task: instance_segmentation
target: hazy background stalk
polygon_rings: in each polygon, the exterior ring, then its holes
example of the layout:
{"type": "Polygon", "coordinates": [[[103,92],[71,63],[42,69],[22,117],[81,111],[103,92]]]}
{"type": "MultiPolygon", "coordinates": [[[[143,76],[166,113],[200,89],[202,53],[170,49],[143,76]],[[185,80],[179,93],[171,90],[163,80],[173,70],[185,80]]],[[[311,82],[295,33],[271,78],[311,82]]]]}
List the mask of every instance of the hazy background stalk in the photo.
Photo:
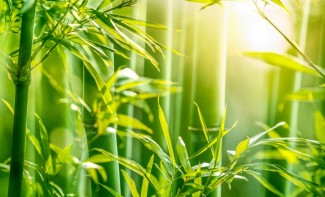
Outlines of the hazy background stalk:
{"type": "MultiPolygon", "coordinates": [[[[299,35],[300,33],[298,43],[301,49],[302,51],[303,49],[304,52],[306,43],[308,28],[308,24],[310,12],[311,0],[306,0],[305,2],[304,0],[303,13],[302,20],[299,35]]],[[[290,127],[289,130],[289,137],[297,137],[298,129],[298,118],[300,113],[299,112],[299,102],[294,100],[291,104],[291,108],[289,114],[289,118],[288,123],[290,127]]],[[[301,88],[302,78],[302,73],[300,72],[296,72],[294,78],[294,82],[293,80],[294,85],[292,91],[292,92],[296,92],[297,91],[301,88]]],[[[285,196],[289,196],[293,190],[292,187],[293,187],[292,183],[287,180],[285,188],[285,193],[284,191],[285,196]]],[[[289,164],[288,168],[289,172],[294,170],[294,166],[289,164]]]]}
{"type": "MultiPolygon", "coordinates": [[[[31,80],[30,71],[28,71],[27,76],[20,81],[15,81],[15,99],[13,129],[12,148],[11,155],[10,176],[9,181],[8,196],[13,197],[21,197],[22,193],[23,172],[24,166],[23,167],[24,160],[25,144],[26,136],[27,116],[28,96],[30,81],[31,80]]],[[[27,64],[31,57],[33,41],[34,24],[35,12],[36,3],[34,3],[24,14],[23,12],[22,21],[20,39],[19,53],[18,64],[18,77],[24,77],[19,75],[23,73],[26,66],[31,67],[27,64]]]]}
{"type": "MultiPolygon", "coordinates": [[[[214,6],[208,8],[203,11],[196,11],[196,16],[194,36],[194,54],[193,61],[194,67],[192,83],[193,91],[193,100],[197,103],[201,110],[211,136],[216,136],[219,130],[219,125],[225,109],[226,66],[227,48],[227,7],[222,8],[218,6],[214,6]],[[214,18],[215,22],[212,24],[206,21],[207,18],[214,18]],[[208,28],[210,31],[201,31],[208,28]],[[208,37],[211,39],[203,39],[208,37]]],[[[192,153],[198,150],[207,143],[204,135],[199,117],[196,108],[192,106],[192,117],[190,125],[190,130],[192,137],[192,153]]],[[[212,158],[209,151],[207,153],[197,158],[194,162],[197,164],[205,162],[210,162],[212,158]]],[[[220,187],[209,196],[221,196],[221,186],[220,187]]]]}

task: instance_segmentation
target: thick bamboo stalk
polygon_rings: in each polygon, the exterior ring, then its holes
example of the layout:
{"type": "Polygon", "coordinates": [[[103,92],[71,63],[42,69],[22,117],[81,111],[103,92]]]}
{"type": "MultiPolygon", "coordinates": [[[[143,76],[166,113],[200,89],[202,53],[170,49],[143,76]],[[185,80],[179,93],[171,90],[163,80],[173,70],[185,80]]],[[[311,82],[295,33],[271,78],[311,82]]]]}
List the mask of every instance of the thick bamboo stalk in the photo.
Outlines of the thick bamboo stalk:
{"type": "MultiPolygon", "coordinates": [[[[30,71],[28,71],[27,76],[15,82],[15,105],[14,110],[15,110],[13,126],[12,150],[11,155],[10,177],[9,182],[8,196],[13,197],[22,197],[23,167],[24,159],[27,118],[28,94],[31,77],[30,76],[30,71]]],[[[27,64],[31,58],[33,38],[35,11],[36,4],[35,3],[22,15],[22,22],[20,38],[20,43],[18,64],[18,68],[19,74],[23,74],[25,66],[29,66],[27,64]]],[[[18,77],[23,77],[19,75],[18,77]]]]}
{"type": "MultiPolygon", "coordinates": [[[[194,77],[192,85],[194,89],[193,94],[194,101],[198,104],[201,110],[207,126],[212,136],[216,135],[219,129],[218,128],[225,109],[225,90],[227,42],[227,9],[214,6],[207,9],[203,12],[196,12],[197,18],[194,36],[194,56],[193,60],[194,68],[194,77]],[[213,18],[214,23],[208,20],[213,18]],[[210,29],[207,31],[203,31],[206,29],[210,29]]],[[[192,114],[192,119],[190,129],[192,136],[192,153],[198,150],[207,143],[205,138],[197,111],[193,107],[192,114]]],[[[197,158],[196,163],[210,162],[212,158],[210,154],[197,158]]],[[[211,194],[213,196],[221,196],[221,187],[211,194]]]]}

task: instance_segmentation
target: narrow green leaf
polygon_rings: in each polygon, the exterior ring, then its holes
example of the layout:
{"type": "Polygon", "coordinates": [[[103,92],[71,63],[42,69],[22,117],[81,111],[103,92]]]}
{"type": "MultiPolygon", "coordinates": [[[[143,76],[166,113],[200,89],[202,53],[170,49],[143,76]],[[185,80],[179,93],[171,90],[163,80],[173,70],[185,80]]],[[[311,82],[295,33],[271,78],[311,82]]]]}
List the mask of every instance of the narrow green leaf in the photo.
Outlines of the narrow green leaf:
{"type": "Polygon", "coordinates": [[[136,133],[129,131],[130,134],[140,140],[140,142],[144,144],[145,147],[152,151],[159,157],[161,161],[164,165],[169,175],[173,175],[174,171],[173,165],[172,164],[171,159],[163,150],[155,141],[151,139],[147,136],[140,135],[136,133]]]}
{"type": "Polygon", "coordinates": [[[315,135],[318,140],[322,142],[325,142],[325,119],[321,112],[319,111],[315,111],[314,114],[314,119],[315,131],[315,135]]]}
{"type": "MultiPolygon", "coordinates": [[[[200,185],[202,185],[201,167],[199,164],[198,167],[196,171],[196,173],[199,175],[194,179],[194,183],[200,185]]],[[[192,197],[200,197],[200,192],[196,192],[192,194],[192,197]]]]}
{"type": "Polygon", "coordinates": [[[110,5],[115,1],[117,0],[102,0],[101,4],[98,6],[97,10],[100,10],[105,8],[110,5]]]}
{"type": "Polygon", "coordinates": [[[133,171],[143,177],[144,176],[143,172],[145,172],[145,168],[144,170],[143,167],[136,162],[132,160],[118,156],[112,154],[102,149],[96,148],[93,150],[97,151],[103,155],[101,156],[95,156],[90,157],[87,161],[95,163],[100,161],[103,162],[112,161],[116,161],[120,164],[133,171]]]}
{"type": "Polygon", "coordinates": [[[177,146],[176,144],[176,149],[179,159],[181,163],[181,164],[186,172],[190,172],[192,171],[191,166],[189,159],[188,152],[185,144],[182,138],[180,137],[178,137],[177,146]]]}
{"type": "Polygon", "coordinates": [[[266,188],[273,193],[279,196],[284,197],[284,195],[278,190],[269,182],[259,173],[249,170],[245,170],[245,174],[246,173],[252,176],[266,188]]]}
{"type": "Polygon", "coordinates": [[[9,102],[4,99],[1,99],[2,101],[11,113],[13,116],[14,114],[14,110],[9,102]]]}
{"type": "Polygon", "coordinates": [[[60,151],[60,153],[59,153],[57,158],[60,163],[65,164],[65,163],[73,161],[72,158],[70,151],[71,152],[72,145],[69,145],[67,146],[60,151]]]}
{"type": "Polygon", "coordinates": [[[118,119],[117,123],[119,126],[128,127],[126,128],[140,129],[146,131],[151,134],[153,133],[152,129],[151,129],[144,124],[140,121],[139,120],[129,116],[121,114],[117,114],[117,119],[118,119]]]}
{"type": "Polygon", "coordinates": [[[101,166],[97,164],[90,162],[83,162],[82,165],[83,168],[87,170],[95,182],[98,183],[98,180],[96,171],[98,171],[98,172],[101,176],[104,182],[108,181],[107,180],[107,175],[105,169],[101,166]]]}
{"type": "Polygon", "coordinates": [[[247,167],[259,170],[269,171],[278,173],[280,175],[295,185],[307,191],[317,195],[322,196],[322,192],[324,191],[324,187],[318,184],[308,180],[302,177],[292,173],[287,170],[283,167],[279,165],[276,165],[263,162],[265,163],[258,163],[246,164],[245,167],[247,167]]]}
{"type": "Polygon", "coordinates": [[[170,159],[171,157],[171,161],[174,167],[175,165],[176,167],[176,162],[174,154],[174,152],[170,136],[167,122],[165,116],[165,115],[159,103],[159,96],[158,98],[158,102],[159,118],[160,124],[165,138],[165,142],[166,142],[169,153],[170,159]]]}
{"type": "Polygon", "coordinates": [[[271,0],[271,1],[282,8],[288,13],[289,13],[289,11],[282,1],[280,0],[271,0]]]}
{"type": "Polygon", "coordinates": [[[48,136],[48,132],[43,122],[39,116],[35,113],[34,114],[35,116],[38,121],[38,123],[40,127],[40,132],[41,142],[43,153],[45,155],[43,155],[45,159],[46,159],[51,156],[50,144],[48,136]]]}
{"type": "MultiPolygon", "coordinates": [[[[293,57],[292,57],[288,55],[280,54],[272,52],[245,52],[244,54],[249,57],[259,60],[261,60],[269,64],[283,68],[289,69],[306,73],[318,76],[320,76],[320,74],[314,69],[302,63],[301,63],[293,57]]],[[[321,67],[320,70],[322,70],[321,67]]]]}
{"type": "Polygon", "coordinates": [[[250,138],[248,136],[247,139],[246,139],[242,141],[237,145],[236,150],[235,158],[238,158],[248,149],[249,145],[250,138]]]}
{"type": "Polygon", "coordinates": [[[152,168],[154,161],[154,155],[152,155],[147,165],[146,172],[145,171],[146,177],[146,178],[143,178],[143,180],[141,188],[141,197],[147,197],[148,193],[149,182],[147,178],[147,177],[150,177],[152,169],[152,168]]]}
{"type": "Polygon", "coordinates": [[[148,84],[153,80],[147,79],[149,80],[137,81],[132,81],[125,83],[120,86],[117,87],[115,91],[118,92],[119,92],[129,89],[134,88],[134,87],[146,84],[148,84]]]}
{"type": "MultiPolygon", "coordinates": [[[[193,103],[196,105],[200,121],[204,135],[207,142],[210,143],[209,132],[207,128],[206,124],[200,109],[197,103],[195,102],[193,103]]],[[[214,148],[212,147],[210,148],[213,159],[216,160],[216,157],[214,152],[214,148]]]]}
{"type": "Polygon", "coordinates": [[[116,15],[112,14],[114,15],[110,15],[121,20],[126,23],[134,25],[142,26],[152,28],[164,30],[166,30],[169,28],[166,26],[161,24],[148,22],[149,21],[143,21],[131,18],[126,16],[116,15]]]}
{"type": "Polygon", "coordinates": [[[26,128],[26,133],[30,141],[33,145],[38,154],[43,158],[43,156],[41,146],[37,138],[33,135],[31,133],[28,128],[27,130],[26,128]]]}
{"type": "Polygon", "coordinates": [[[250,138],[249,145],[251,145],[255,143],[261,138],[270,132],[275,130],[277,128],[281,126],[286,125],[286,123],[285,122],[281,122],[277,124],[271,128],[267,129],[267,130],[257,134],[257,135],[254,136],[250,138]]]}
{"type": "Polygon", "coordinates": [[[111,188],[107,186],[100,183],[98,184],[100,185],[105,189],[111,193],[114,197],[124,197],[121,195],[111,188]]]}
{"type": "Polygon", "coordinates": [[[127,172],[122,169],[121,170],[122,174],[124,178],[125,179],[128,186],[133,197],[140,197],[136,187],[136,185],[133,179],[129,176],[127,172]]]}

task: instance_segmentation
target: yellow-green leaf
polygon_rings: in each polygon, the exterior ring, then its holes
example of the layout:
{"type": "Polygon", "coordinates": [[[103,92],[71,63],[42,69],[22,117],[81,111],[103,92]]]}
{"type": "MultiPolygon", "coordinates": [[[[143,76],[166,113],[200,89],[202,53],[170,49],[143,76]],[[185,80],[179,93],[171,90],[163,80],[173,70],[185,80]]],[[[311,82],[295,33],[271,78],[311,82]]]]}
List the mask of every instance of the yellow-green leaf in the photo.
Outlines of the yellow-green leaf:
{"type": "Polygon", "coordinates": [[[190,161],[189,162],[188,152],[185,144],[182,138],[180,137],[178,137],[177,145],[176,146],[176,150],[180,161],[182,166],[183,166],[186,172],[190,172],[192,171],[190,161]]]}
{"type": "Polygon", "coordinates": [[[154,161],[154,155],[152,155],[147,165],[147,168],[145,173],[146,175],[147,176],[143,178],[143,180],[141,190],[141,197],[146,197],[148,194],[149,180],[146,178],[149,177],[151,174],[151,172],[154,161]]]}
{"type": "MultiPolygon", "coordinates": [[[[199,117],[203,132],[207,142],[210,143],[209,134],[209,132],[204,119],[200,109],[197,103],[195,102],[193,103],[196,105],[199,117]]],[[[210,148],[212,156],[216,161],[214,150],[214,148],[213,147],[210,148]]]]}
{"type": "Polygon", "coordinates": [[[158,99],[158,103],[159,117],[160,125],[161,125],[164,136],[167,146],[169,153],[169,155],[171,159],[172,164],[175,166],[176,164],[174,153],[174,152],[170,136],[167,121],[165,117],[165,115],[159,103],[159,96],[158,99]]]}
{"type": "Polygon", "coordinates": [[[282,8],[287,12],[289,13],[289,11],[282,1],[280,0],[271,0],[272,2],[276,4],[282,8]]]}
{"type": "Polygon", "coordinates": [[[279,196],[284,197],[284,195],[278,190],[269,182],[259,173],[253,171],[247,170],[248,171],[244,171],[248,174],[252,176],[266,188],[275,194],[279,196]]]}
{"type": "Polygon", "coordinates": [[[121,168],[122,174],[128,186],[133,197],[140,197],[136,187],[136,185],[133,179],[129,176],[127,172],[122,169],[121,168]]]}
{"type": "Polygon", "coordinates": [[[145,131],[146,131],[151,134],[153,133],[152,129],[151,129],[144,124],[140,121],[139,120],[129,116],[121,114],[117,114],[117,118],[118,120],[117,124],[120,126],[126,127],[130,127],[134,129],[141,129],[145,131]]]}
{"type": "Polygon", "coordinates": [[[314,114],[315,131],[315,135],[317,139],[318,140],[322,142],[325,142],[325,119],[321,112],[319,111],[315,111],[314,114]]]}
{"type": "Polygon", "coordinates": [[[236,150],[235,158],[238,158],[248,149],[250,138],[248,138],[242,141],[237,145],[236,150]]]}
{"type": "MultiPolygon", "coordinates": [[[[249,57],[259,60],[261,60],[269,64],[283,68],[289,69],[306,73],[318,76],[321,76],[316,70],[304,64],[299,62],[296,58],[288,55],[280,54],[272,52],[245,52],[244,54],[249,57]]],[[[323,69],[319,68],[322,72],[323,72],[323,69]]]]}

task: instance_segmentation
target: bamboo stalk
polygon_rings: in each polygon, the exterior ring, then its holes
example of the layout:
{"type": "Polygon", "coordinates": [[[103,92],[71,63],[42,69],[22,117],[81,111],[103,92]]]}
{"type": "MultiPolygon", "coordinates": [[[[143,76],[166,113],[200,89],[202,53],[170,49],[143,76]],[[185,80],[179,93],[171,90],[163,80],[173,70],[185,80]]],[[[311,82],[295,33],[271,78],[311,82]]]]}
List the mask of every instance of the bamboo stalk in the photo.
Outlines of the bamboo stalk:
{"type": "Polygon", "coordinates": [[[23,171],[26,133],[27,119],[27,115],[28,97],[30,81],[31,79],[30,70],[26,77],[19,75],[23,73],[26,66],[30,67],[30,65],[26,65],[29,61],[31,57],[33,40],[34,22],[35,14],[36,2],[22,15],[22,22],[20,38],[20,43],[18,65],[18,81],[15,81],[15,105],[14,110],[15,110],[13,126],[12,150],[11,155],[10,176],[9,181],[8,196],[13,197],[21,197],[22,193],[23,171]],[[19,78],[24,77],[21,79],[19,78]]]}
{"type": "MultiPolygon", "coordinates": [[[[94,148],[101,148],[113,154],[114,155],[118,155],[117,142],[116,134],[111,132],[107,135],[99,136],[96,140],[92,141],[89,145],[89,156],[92,156],[94,153],[90,151],[94,148]]],[[[103,184],[109,187],[119,193],[121,192],[119,163],[113,161],[109,163],[102,164],[108,176],[108,181],[103,184]]],[[[90,73],[84,68],[83,77],[83,98],[86,103],[92,104],[96,98],[98,91],[96,84],[90,73]]],[[[88,139],[88,144],[90,139],[96,135],[97,135],[97,128],[95,127],[96,121],[95,117],[91,114],[86,111],[88,110],[83,110],[85,129],[88,139]]],[[[101,187],[98,187],[94,182],[92,185],[93,191],[92,195],[95,196],[112,196],[108,191],[101,187]]]]}
{"type": "MultiPolygon", "coordinates": [[[[226,65],[227,43],[227,9],[214,6],[202,12],[197,12],[197,18],[194,36],[194,55],[193,62],[194,66],[193,95],[194,100],[200,107],[207,126],[210,132],[211,136],[215,136],[217,133],[224,109],[225,105],[225,89],[226,65]],[[213,25],[210,21],[206,22],[209,18],[215,18],[213,25]],[[205,29],[209,29],[209,31],[202,31],[205,29]],[[207,54],[212,51],[211,55],[207,54]],[[204,38],[211,38],[209,39],[202,39],[204,38]]],[[[203,146],[206,142],[200,121],[200,119],[194,107],[192,110],[192,119],[189,127],[192,137],[192,152],[194,152],[203,146]]],[[[211,161],[211,155],[207,154],[195,160],[196,164],[211,161]]],[[[221,196],[221,189],[220,187],[208,196],[221,196]]]]}
{"type": "MultiPolygon", "coordinates": [[[[311,0],[305,0],[304,3],[303,9],[302,24],[301,24],[299,40],[298,42],[300,47],[304,52],[305,49],[306,41],[308,29],[308,24],[309,16],[310,12],[311,0]]],[[[299,102],[297,101],[293,101],[291,106],[289,118],[288,122],[290,126],[289,133],[289,137],[297,137],[298,126],[299,108],[299,102]]],[[[295,75],[293,83],[294,83],[293,92],[297,91],[301,88],[302,78],[302,73],[300,72],[296,72],[295,75]]],[[[287,196],[291,195],[293,185],[292,184],[292,183],[287,180],[286,182],[284,194],[287,196]]],[[[290,171],[294,169],[294,166],[289,164],[288,166],[288,170],[290,171]]]]}
{"type": "MultiPolygon", "coordinates": [[[[138,142],[133,140],[132,136],[125,136],[125,148],[122,156],[131,159],[138,161],[141,160],[141,152],[140,148],[141,144],[138,142]]],[[[142,0],[138,2],[136,7],[132,9],[132,14],[130,14],[132,18],[139,20],[146,21],[147,7],[147,0],[142,0]]],[[[127,64],[132,70],[141,75],[143,73],[144,65],[144,58],[140,57],[136,54],[131,52],[130,55],[130,60],[127,64]]],[[[128,116],[137,118],[137,116],[141,118],[141,114],[137,113],[135,108],[131,104],[127,104],[127,105],[123,110],[128,116]]],[[[126,182],[127,181],[122,181],[121,187],[123,196],[127,197],[131,196],[131,193],[129,187],[126,182]]],[[[139,176],[135,175],[130,169],[124,168],[127,173],[133,175],[132,177],[135,182],[140,182],[139,176]]],[[[141,40],[134,36],[133,38],[141,47],[145,47],[145,44],[141,40]]],[[[146,30],[146,27],[139,27],[144,31],[146,30]]],[[[128,128],[128,129],[132,130],[132,127],[128,128]]]]}

